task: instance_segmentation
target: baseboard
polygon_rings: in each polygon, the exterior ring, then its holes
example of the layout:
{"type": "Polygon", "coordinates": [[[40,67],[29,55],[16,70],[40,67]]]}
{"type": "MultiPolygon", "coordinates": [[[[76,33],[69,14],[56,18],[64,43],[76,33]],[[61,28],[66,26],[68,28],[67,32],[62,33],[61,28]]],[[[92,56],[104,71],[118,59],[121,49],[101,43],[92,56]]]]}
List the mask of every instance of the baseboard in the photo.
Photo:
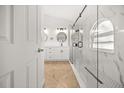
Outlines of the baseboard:
{"type": "Polygon", "coordinates": [[[40,88],[44,88],[45,84],[45,79],[44,79],[41,86],[43,86],[40,88]]]}
{"type": "Polygon", "coordinates": [[[55,59],[57,60],[53,59],[54,60],[50,59],[52,60],[44,60],[47,61],[54,61],[52,62],[56,61],[54,62],[58,61],[62,62],[63,61],[69,61],[69,59],[65,59],[61,60],[55,59]]]}
{"type": "Polygon", "coordinates": [[[80,86],[80,88],[86,88],[86,86],[84,82],[81,78],[78,71],[76,69],[73,64],[69,61],[70,64],[76,77],[78,82],[80,86]]]}

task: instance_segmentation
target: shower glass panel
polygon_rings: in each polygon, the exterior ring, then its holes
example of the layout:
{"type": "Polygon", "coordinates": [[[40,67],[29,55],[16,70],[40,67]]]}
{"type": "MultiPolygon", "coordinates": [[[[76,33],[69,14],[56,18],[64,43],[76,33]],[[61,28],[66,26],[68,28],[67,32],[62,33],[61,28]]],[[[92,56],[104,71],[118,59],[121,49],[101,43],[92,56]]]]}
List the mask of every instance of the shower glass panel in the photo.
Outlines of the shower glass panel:
{"type": "Polygon", "coordinates": [[[80,29],[76,29],[78,30],[74,30],[73,34],[71,36],[72,43],[73,45],[72,44],[73,48],[73,63],[76,69],[79,71],[79,67],[80,65],[79,63],[80,61],[79,62],[80,58],[81,53],[80,55],[81,51],[80,52],[81,49],[83,44],[82,40],[83,42],[83,33],[81,31],[83,30],[80,29]],[[80,48],[80,49],[79,50],[79,48],[80,48]]]}
{"type": "Polygon", "coordinates": [[[86,87],[93,88],[97,88],[98,86],[98,82],[102,83],[102,81],[97,78],[98,74],[97,67],[98,69],[97,60],[97,49],[93,49],[91,46],[91,36],[90,32],[91,33],[93,29],[92,28],[94,23],[96,22],[97,18],[97,6],[95,5],[88,5],[84,12],[82,13],[82,17],[79,19],[74,28],[75,30],[80,29],[82,29],[83,33],[82,31],[80,35],[80,30],[77,32],[73,32],[76,33],[77,33],[77,38],[78,38],[76,42],[76,44],[77,46],[72,48],[73,52],[73,62],[75,67],[78,71],[81,78],[83,82],[84,84],[85,82],[86,87]],[[78,47],[78,42],[82,42],[83,43],[79,45],[83,45],[82,47],[78,47]],[[82,38],[81,36],[82,33],[82,38]]]}
{"type": "Polygon", "coordinates": [[[121,36],[118,31],[123,28],[123,9],[124,6],[118,5],[97,5],[99,6],[92,5],[88,5],[86,9],[82,14],[80,19],[77,22],[71,35],[75,34],[74,33],[78,35],[72,38],[70,38],[74,41],[70,42],[72,43],[72,61],[75,67],[78,71],[83,83],[85,83],[86,87],[93,88],[117,88],[124,87],[124,81],[123,77],[124,77],[123,73],[123,69],[121,65],[122,63],[123,65],[123,44],[122,40],[123,34],[121,36]],[[83,39],[79,39],[80,35],[79,32],[75,32],[75,30],[80,29],[80,28],[83,29],[83,39]],[[83,47],[78,47],[78,42],[81,41],[83,42],[83,47]],[[72,39],[75,39],[75,42],[74,40],[72,39]]]}
{"type": "MultiPolygon", "coordinates": [[[[115,30],[115,27],[118,27],[118,23],[117,25],[118,21],[119,23],[118,18],[119,10],[120,6],[108,5],[102,5],[98,6],[98,32],[97,34],[98,38],[97,36],[98,56],[98,78],[102,81],[102,85],[99,81],[98,86],[100,88],[104,88],[102,87],[109,88],[115,88],[122,87],[123,84],[121,84],[120,75],[121,77],[120,73],[121,74],[119,69],[118,60],[115,58],[117,58],[116,54],[117,54],[115,50],[115,49],[118,50],[114,47],[116,46],[115,43],[115,38],[116,40],[115,34],[117,30],[115,30]]],[[[94,41],[96,41],[95,39],[94,41]]]]}

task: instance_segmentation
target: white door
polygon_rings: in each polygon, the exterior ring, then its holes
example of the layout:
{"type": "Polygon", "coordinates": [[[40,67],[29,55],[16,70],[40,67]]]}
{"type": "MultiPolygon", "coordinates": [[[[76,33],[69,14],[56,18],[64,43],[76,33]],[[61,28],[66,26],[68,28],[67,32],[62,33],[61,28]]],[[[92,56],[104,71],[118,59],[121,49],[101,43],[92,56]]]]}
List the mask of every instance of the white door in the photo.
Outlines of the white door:
{"type": "Polygon", "coordinates": [[[38,48],[37,46],[38,52],[37,51],[38,57],[38,59],[37,57],[38,61],[37,68],[38,73],[38,77],[37,79],[38,81],[37,80],[38,88],[39,88],[43,87],[45,79],[44,78],[44,35],[43,31],[44,27],[43,28],[44,22],[44,17],[43,13],[44,15],[43,8],[42,6],[38,6],[38,43],[37,41],[38,48]]]}
{"type": "Polygon", "coordinates": [[[42,56],[38,56],[43,54],[40,51],[38,54],[38,48],[42,47],[40,46],[41,42],[42,42],[40,38],[41,34],[39,34],[41,29],[40,24],[40,7],[38,6],[0,6],[0,50],[0,87],[20,87],[18,88],[24,87],[22,88],[29,87],[40,87],[40,84],[38,83],[42,83],[42,79],[39,78],[44,78],[40,75],[42,75],[43,60],[42,56]],[[42,59],[41,61],[40,63],[40,59],[42,59]],[[41,73],[39,72],[40,70],[41,72],[41,73]]]}

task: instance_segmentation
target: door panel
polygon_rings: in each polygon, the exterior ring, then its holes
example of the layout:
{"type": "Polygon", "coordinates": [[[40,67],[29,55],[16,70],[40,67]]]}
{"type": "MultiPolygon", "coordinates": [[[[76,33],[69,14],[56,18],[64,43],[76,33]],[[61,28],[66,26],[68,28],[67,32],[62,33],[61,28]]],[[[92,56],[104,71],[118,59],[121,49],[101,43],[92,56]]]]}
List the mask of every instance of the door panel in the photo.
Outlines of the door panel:
{"type": "Polygon", "coordinates": [[[1,41],[6,42],[11,42],[12,41],[13,27],[13,19],[12,21],[13,17],[13,7],[11,6],[0,6],[0,12],[1,10],[0,17],[0,21],[1,19],[0,26],[0,42],[3,42],[1,41]]]}
{"type": "Polygon", "coordinates": [[[0,76],[0,88],[9,88],[7,87],[13,88],[14,87],[13,83],[14,85],[14,79],[13,81],[14,74],[15,73],[11,72],[9,73],[8,73],[4,75],[3,74],[1,78],[0,76]]]}
{"type": "Polygon", "coordinates": [[[0,6],[0,20],[3,20],[1,21],[0,22],[0,87],[16,87],[20,88],[31,87],[38,87],[38,82],[42,82],[43,81],[37,77],[39,76],[42,78],[43,69],[42,71],[43,63],[43,56],[38,56],[37,48],[41,46],[42,40],[40,39],[41,35],[40,30],[41,32],[41,26],[40,21],[41,23],[40,16],[41,8],[37,8],[40,6],[21,6],[15,5],[17,6],[0,6]],[[42,65],[41,63],[40,67],[38,62],[41,62],[42,60],[42,65]],[[38,69],[40,69],[40,72],[38,72],[38,69]],[[38,79],[41,80],[41,81],[38,81],[38,79]],[[39,43],[38,41],[39,39],[39,43]]]}
{"type": "Polygon", "coordinates": [[[32,52],[33,53],[29,55],[29,59],[31,57],[34,59],[31,59],[29,63],[28,62],[26,68],[27,66],[27,73],[28,71],[27,75],[28,73],[27,77],[29,77],[27,79],[29,84],[26,84],[30,86],[28,87],[37,87],[37,83],[36,85],[37,81],[37,73],[38,73],[36,69],[37,61],[37,59],[35,58],[37,55],[36,51],[34,50],[38,47],[36,47],[36,43],[37,35],[36,37],[37,30],[37,26],[36,28],[37,22],[36,24],[37,20],[36,21],[37,17],[36,19],[37,15],[37,7],[32,5],[33,6],[27,6],[27,11],[28,9],[27,13],[29,13],[27,15],[28,31],[27,35],[28,33],[27,37],[28,35],[28,41],[26,42],[28,42],[30,46],[29,47],[30,50],[28,50],[32,52]]]}
{"type": "Polygon", "coordinates": [[[34,5],[26,7],[28,8],[27,11],[28,9],[27,13],[28,11],[28,20],[27,18],[28,24],[28,40],[32,42],[36,42],[36,38],[37,28],[37,6],[32,6],[34,5]]]}
{"type": "Polygon", "coordinates": [[[37,80],[36,82],[37,78],[36,75],[37,77],[36,64],[36,60],[31,60],[32,61],[28,63],[30,64],[27,64],[26,70],[27,68],[27,87],[29,88],[33,88],[37,86],[37,80]]]}
{"type": "Polygon", "coordinates": [[[37,23],[37,29],[38,27],[37,31],[38,29],[37,36],[37,48],[40,48],[41,50],[41,51],[37,53],[37,72],[38,70],[37,79],[37,87],[39,88],[43,87],[45,79],[44,81],[44,36],[43,32],[44,26],[44,14],[43,7],[42,6],[38,6],[37,8],[38,10],[37,11],[38,15],[37,18],[38,22],[37,23]]]}

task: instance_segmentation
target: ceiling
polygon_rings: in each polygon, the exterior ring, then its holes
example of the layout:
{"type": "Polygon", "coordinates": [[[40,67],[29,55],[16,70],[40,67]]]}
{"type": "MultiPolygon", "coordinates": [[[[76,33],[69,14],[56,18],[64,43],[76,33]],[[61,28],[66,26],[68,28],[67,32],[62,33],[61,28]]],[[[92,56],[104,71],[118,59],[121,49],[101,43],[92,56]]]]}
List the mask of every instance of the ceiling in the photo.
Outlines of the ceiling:
{"type": "Polygon", "coordinates": [[[44,8],[44,13],[47,15],[54,16],[55,17],[64,19],[69,21],[74,22],[79,15],[79,14],[83,8],[85,6],[81,5],[83,6],[79,5],[47,5],[43,6],[44,8]]]}

